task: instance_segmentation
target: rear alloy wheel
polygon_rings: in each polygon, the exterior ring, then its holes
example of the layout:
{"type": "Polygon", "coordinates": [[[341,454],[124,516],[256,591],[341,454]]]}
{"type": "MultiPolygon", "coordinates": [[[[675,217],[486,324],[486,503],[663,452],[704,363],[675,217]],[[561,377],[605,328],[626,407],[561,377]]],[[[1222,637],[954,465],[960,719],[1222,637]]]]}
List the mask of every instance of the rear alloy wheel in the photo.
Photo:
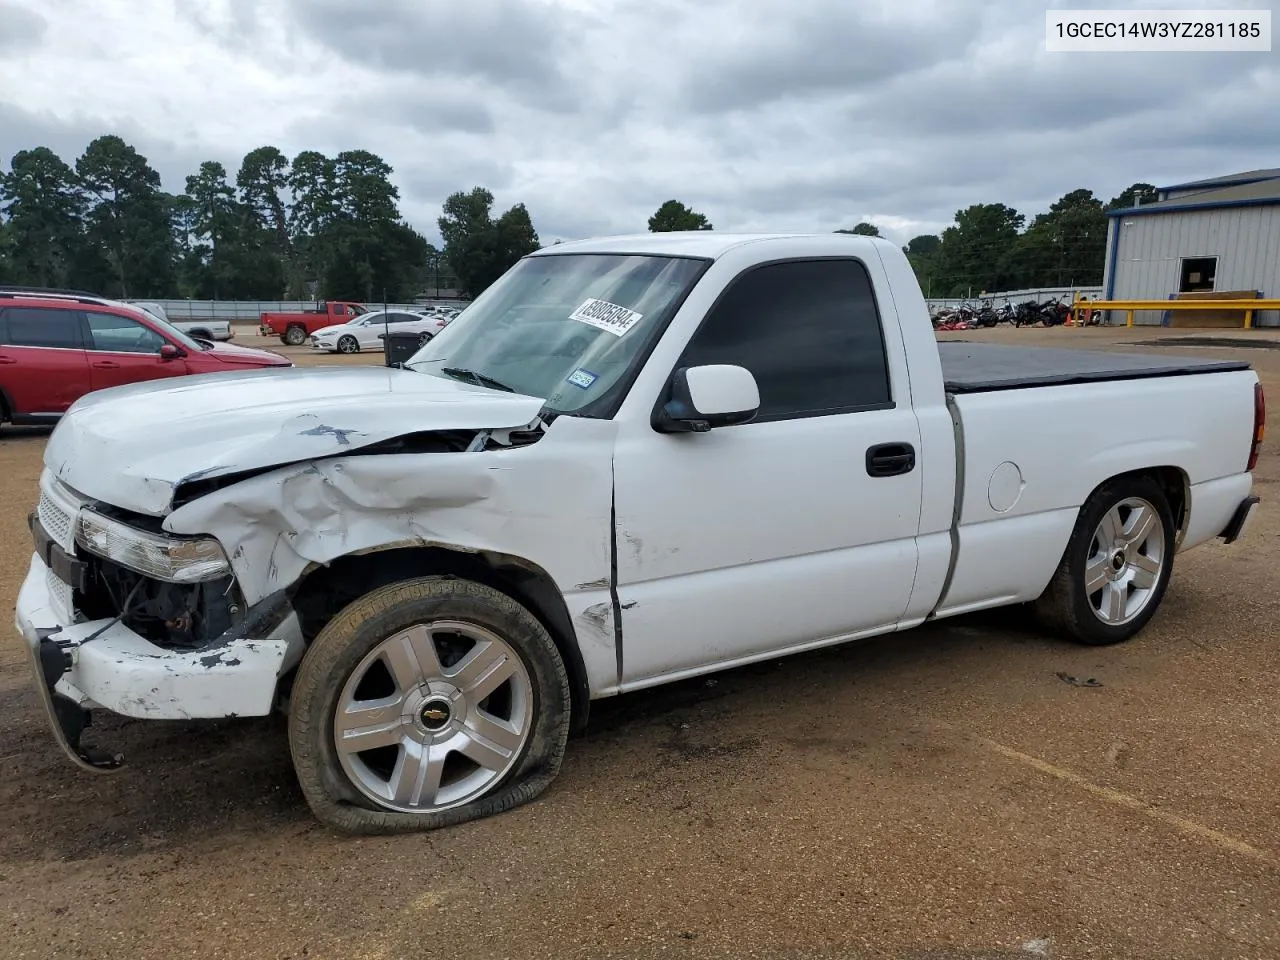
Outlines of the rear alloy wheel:
{"type": "Polygon", "coordinates": [[[424,346],[432,339],[432,334],[429,332],[420,332],[418,340],[419,349],[424,346]]]}
{"type": "Polygon", "coordinates": [[[285,343],[292,346],[298,346],[305,342],[306,338],[306,333],[303,326],[293,325],[288,327],[283,338],[285,343]]]}
{"type": "Polygon", "coordinates": [[[360,348],[358,341],[353,335],[345,335],[340,337],[337,343],[338,352],[345,354],[353,354],[359,352],[360,348]]]}
{"type": "Polygon", "coordinates": [[[1155,614],[1171,578],[1176,531],[1172,510],[1163,489],[1148,477],[1123,477],[1103,485],[1084,506],[1058,569],[1045,593],[1035,603],[1035,610],[1044,624],[1082,644],[1099,645],[1121,642],[1138,633],[1155,614]]]}
{"type": "Polygon", "coordinates": [[[295,680],[290,711],[290,743],[300,784],[313,812],[324,822],[350,833],[386,833],[437,828],[497,813],[533,799],[553,780],[563,757],[570,719],[569,680],[554,642],[536,617],[505,594],[477,582],[433,576],[382,587],[353,602],[323,629],[306,653],[295,680]]]}

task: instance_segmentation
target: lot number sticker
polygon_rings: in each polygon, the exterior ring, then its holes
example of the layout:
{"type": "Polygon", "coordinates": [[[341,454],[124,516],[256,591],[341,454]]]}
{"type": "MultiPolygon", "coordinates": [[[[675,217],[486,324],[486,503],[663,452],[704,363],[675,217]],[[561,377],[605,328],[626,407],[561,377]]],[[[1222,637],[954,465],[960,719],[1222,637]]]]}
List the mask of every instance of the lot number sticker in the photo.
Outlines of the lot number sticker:
{"type": "Polygon", "coordinates": [[[625,307],[594,298],[587,298],[569,317],[608,332],[620,337],[642,319],[642,315],[625,307]]]}
{"type": "Polygon", "coordinates": [[[597,379],[597,375],[583,368],[579,368],[567,377],[567,382],[583,389],[589,388],[597,379]]]}

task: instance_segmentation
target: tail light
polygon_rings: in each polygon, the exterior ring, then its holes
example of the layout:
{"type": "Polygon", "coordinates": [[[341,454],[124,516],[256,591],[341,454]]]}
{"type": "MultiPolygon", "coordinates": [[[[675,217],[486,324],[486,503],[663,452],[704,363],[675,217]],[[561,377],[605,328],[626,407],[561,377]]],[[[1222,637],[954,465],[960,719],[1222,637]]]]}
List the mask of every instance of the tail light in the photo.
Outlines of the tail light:
{"type": "Polygon", "coordinates": [[[1254,397],[1254,418],[1253,437],[1246,469],[1246,472],[1251,472],[1255,469],[1260,453],[1265,431],[1265,402],[1264,391],[1261,383],[1256,383],[1254,397]]]}

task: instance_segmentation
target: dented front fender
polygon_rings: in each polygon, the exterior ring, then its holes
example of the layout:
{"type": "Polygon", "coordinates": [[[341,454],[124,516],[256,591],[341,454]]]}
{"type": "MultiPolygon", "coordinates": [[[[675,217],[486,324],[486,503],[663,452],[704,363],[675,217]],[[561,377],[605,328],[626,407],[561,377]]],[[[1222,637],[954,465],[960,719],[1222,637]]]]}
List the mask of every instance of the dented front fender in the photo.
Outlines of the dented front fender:
{"type": "Polygon", "coordinates": [[[341,456],[281,467],[216,490],[172,511],[163,524],[175,534],[212,534],[223,544],[246,600],[251,604],[274,592],[293,586],[309,569],[354,554],[410,545],[435,546],[464,552],[492,552],[519,558],[547,572],[565,601],[594,696],[614,690],[619,682],[611,591],[613,422],[560,416],[536,443],[515,447],[465,451],[341,456]]]}

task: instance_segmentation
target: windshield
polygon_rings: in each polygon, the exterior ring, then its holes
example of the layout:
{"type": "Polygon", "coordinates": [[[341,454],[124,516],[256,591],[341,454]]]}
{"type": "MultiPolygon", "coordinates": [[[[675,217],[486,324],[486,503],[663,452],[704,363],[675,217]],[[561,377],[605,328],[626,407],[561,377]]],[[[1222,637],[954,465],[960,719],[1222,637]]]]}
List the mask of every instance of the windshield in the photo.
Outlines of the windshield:
{"type": "Polygon", "coordinates": [[[158,327],[165,336],[190,350],[199,351],[212,349],[209,345],[200,343],[165,319],[157,315],[151,311],[137,304],[122,304],[125,306],[141,312],[158,327]]]}
{"type": "Polygon", "coordinates": [[[599,399],[623,378],[701,274],[705,260],[642,255],[556,254],[529,257],[519,262],[416,353],[405,366],[422,373],[466,381],[544,399],[550,412],[571,413],[599,399]]]}

